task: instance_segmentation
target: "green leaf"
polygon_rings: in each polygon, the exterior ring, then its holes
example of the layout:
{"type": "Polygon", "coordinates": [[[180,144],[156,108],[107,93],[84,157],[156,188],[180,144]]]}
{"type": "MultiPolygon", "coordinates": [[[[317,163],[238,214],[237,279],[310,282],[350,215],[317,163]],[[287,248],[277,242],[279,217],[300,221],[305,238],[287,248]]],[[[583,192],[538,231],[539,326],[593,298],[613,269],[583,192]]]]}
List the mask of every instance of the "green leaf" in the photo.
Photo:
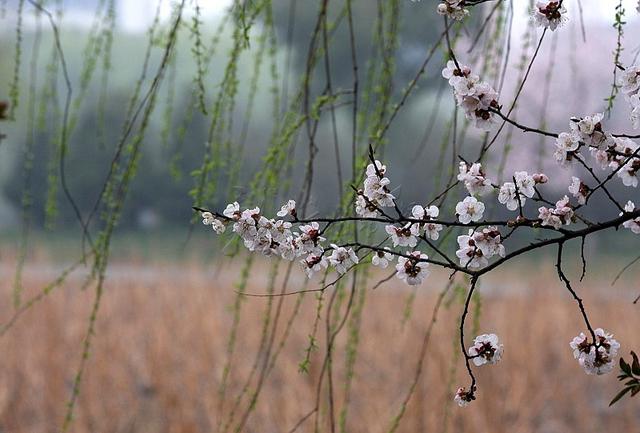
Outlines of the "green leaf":
{"type": "Polygon", "coordinates": [[[617,394],[612,400],[609,405],[610,406],[614,405],[617,402],[633,388],[625,388],[617,394]]]}
{"type": "Polygon", "coordinates": [[[640,363],[638,357],[636,353],[632,351],[631,354],[633,358],[632,367],[632,371],[634,375],[636,375],[640,376],[640,363]]]}
{"type": "Polygon", "coordinates": [[[631,368],[629,364],[625,362],[623,358],[622,359],[621,357],[619,362],[621,370],[628,375],[631,375],[631,368]]]}

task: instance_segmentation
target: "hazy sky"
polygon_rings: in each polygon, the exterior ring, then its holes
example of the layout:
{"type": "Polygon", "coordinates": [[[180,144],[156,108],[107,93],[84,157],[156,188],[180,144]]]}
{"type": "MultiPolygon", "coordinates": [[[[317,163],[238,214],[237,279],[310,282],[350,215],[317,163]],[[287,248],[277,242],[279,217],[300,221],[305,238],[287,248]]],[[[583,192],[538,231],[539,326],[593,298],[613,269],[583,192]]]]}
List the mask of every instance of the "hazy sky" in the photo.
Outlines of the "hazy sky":
{"type": "MultiPolygon", "coordinates": [[[[117,0],[119,24],[123,30],[134,32],[141,32],[146,30],[152,22],[158,2],[161,1],[161,16],[164,21],[170,17],[171,7],[177,0],[117,0]]],[[[581,0],[585,23],[587,25],[598,23],[613,23],[614,9],[619,0],[581,0]]],[[[67,6],[65,21],[81,25],[89,25],[95,9],[96,1],[92,0],[73,1],[69,0],[65,2],[67,6]]],[[[520,33],[529,18],[529,0],[512,0],[516,8],[514,24],[514,30],[516,34],[520,33]]],[[[233,0],[202,0],[198,2],[205,17],[211,17],[221,13],[231,4],[233,0]]],[[[627,22],[638,23],[639,17],[636,8],[639,0],[623,0],[623,4],[626,9],[627,22]]],[[[566,0],[570,20],[578,20],[578,0],[566,0]]],[[[16,10],[17,0],[9,0],[7,7],[9,16],[16,10]]],[[[434,0],[423,0],[422,3],[425,9],[432,9],[435,14],[434,0]]],[[[296,0],[308,7],[315,7],[318,0],[296,0]]],[[[188,8],[187,16],[192,13],[192,8],[188,8]]],[[[365,0],[371,2],[373,7],[375,0],[365,0]]],[[[187,4],[192,5],[192,1],[188,0],[187,4]]],[[[273,0],[277,2],[290,0],[273,0]]]]}
{"type": "MultiPolygon", "coordinates": [[[[129,31],[142,31],[150,24],[153,18],[153,12],[157,4],[157,0],[119,0],[121,23],[129,31]]],[[[581,0],[585,23],[600,22],[613,22],[614,8],[619,0],[581,0]]],[[[231,4],[233,0],[201,0],[199,4],[204,14],[210,16],[220,13],[226,7],[231,4]]],[[[515,28],[522,28],[528,18],[529,0],[512,0],[517,9],[516,15],[515,28]]],[[[636,8],[639,0],[622,0],[627,12],[627,17],[631,20],[637,17],[636,8]]],[[[578,7],[578,0],[564,1],[569,10],[569,15],[577,17],[578,7]]],[[[162,0],[162,15],[164,19],[169,18],[171,0],[162,0]]],[[[316,3],[312,0],[297,0],[311,8],[316,3]]],[[[428,9],[435,0],[424,0],[423,5],[428,9]]],[[[289,1],[287,0],[273,0],[277,1],[289,1]]],[[[373,4],[374,0],[368,0],[373,4]]]]}
{"type": "MultiPolygon", "coordinates": [[[[125,30],[132,31],[144,31],[151,24],[158,4],[158,0],[118,0],[120,19],[120,23],[125,30]]],[[[209,17],[221,13],[226,7],[232,3],[232,0],[201,0],[198,3],[204,16],[209,17]]],[[[171,8],[171,4],[176,2],[169,0],[161,0],[161,17],[166,20],[170,17],[171,8]]]]}

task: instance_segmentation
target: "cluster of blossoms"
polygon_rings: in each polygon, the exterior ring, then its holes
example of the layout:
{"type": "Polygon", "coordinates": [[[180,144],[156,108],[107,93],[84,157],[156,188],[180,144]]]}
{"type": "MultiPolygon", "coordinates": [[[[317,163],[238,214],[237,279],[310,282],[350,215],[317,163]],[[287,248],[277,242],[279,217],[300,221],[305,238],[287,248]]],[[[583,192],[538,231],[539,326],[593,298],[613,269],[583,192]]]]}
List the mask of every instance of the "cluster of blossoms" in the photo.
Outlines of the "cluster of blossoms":
{"type": "Polygon", "coordinates": [[[569,225],[573,221],[574,215],[574,211],[569,202],[569,198],[565,195],[563,198],[556,202],[555,208],[539,207],[539,217],[542,226],[549,226],[558,229],[564,225],[569,225]]]}
{"type": "MultiPolygon", "coordinates": [[[[623,224],[623,227],[629,229],[635,234],[640,234],[640,218],[636,218],[634,219],[625,221],[623,224]]],[[[628,201],[624,208],[624,212],[633,212],[635,209],[635,205],[632,201],[628,201]]],[[[619,214],[622,216],[624,213],[619,214]]]]}
{"type": "Polygon", "coordinates": [[[469,230],[468,235],[464,235],[458,236],[457,240],[459,248],[456,252],[456,255],[459,259],[461,266],[472,268],[481,268],[488,265],[488,259],[496,255],[501,257],[505,257],[505,250],[500,233],[497,228],[493,226],[489,226],[479,231],[469,230]]]}
{"type": "Polygon", "coordinates": [[[464,224],[468,224],[472,222],[477,222],[481,220],[483,216],[485,208],[484,203],[478,201],[475,195],[483,196],[493,191],[493,187],[492,183],[486,176],[480,163],[475,163],[470,165],[463,161],[459,165],[459,172],[456,179],[462,182],[470,195],[456,205],[456,214],[460,222],[464,224]]]}
{"type": "Polygon", "coordinates": [[[403,247],[415,247],[418,242],[418,238],[424,235],[427,239],[435,240],[439,240],[439,233],[443,228],[443,226],[433,221],[439,216],[439,209],[435,206],[424,207],[420,205],[417,205],[412,208],[412,215],[415,221],[407,223],[403,225],[387,225],[385,228],[386,233],[390,236],[394,247],[402,246],[403,247]]]}
{"type": "Polygon", "coordinates": [[[535,7],[532,12],[532,17],[536,25],[540,27],[548,28],[552,31],[566,23],[569,19],[565,15],[567,11],[561,1],[537,1],[535,7]]]}
{"type": "Polygon", "coordinates": [[[590,192],[590,188],[577,177],[572,176],[572,181],[568,188],[569,191],[578,202],[581,205],[585,205],[588,196],[590,192]]]}
{"type": "Polygon", "coordinates": [[[459,163],[459,172],[456,178],[463,183],[469,194],[482,196],[488,194],[494,189],[491,181],[487,179],[480,163],[475,163],[470,166],[465,162],[463,161],[459,163]]]}
{"type": "Polygon", "coordinates": [[[469,15],[469,11],[465,7],[465,0],[442,0],[442,2],[438,4],[437,9],[437,13],[448,17],[455,20],[461,20],[469,15]]]}
{"type": "Polygon", "coordinates": [[[463,109],[466,117],[476,128],[486,131],[490,130],[492,126],[496,121],[496,114],[492,111],[500,109],[498,101],[499,95],[488,82],[480,81],[479,76],[472,73],[470,67],[463,65],[458,66],[455,61],[449,60],[441,75],[447,80],[453,89],[455,98],[458,106],[463,109]]]}
{"type": "Polygon", "coordinates": [[[430,264],[424,261],[428,259],[428,256],[418,251],[410,251],[406,254],[411,257],[399,257],[396,267],[396,273],[397,277],[404,281],[409,285],[420,285],[429,273],[428,268],[430,264]]]}
{"type": "Polygon", "coordinates": [[[592,116],[586,116],[580,119],[572,119],[569,124],[570,132],[561,132],[556,140],[556,149],[554,155],[555,159],[561,166],[565,167],[580,155],[579,151],[583,144],[593,149],[601,150],[608,142],[613,141],[613,137],[609,136],[603,131],[601,122],[605,113],[598,113],[592,116]]]}
{"type": "Polygon", "coordinates": [[[602,375],[611,372],[614,367],[616,359],[620,346],[617,340],[613,339],[613,335],[606,332],[603,329],[599,328],[594,331],[596,339],[596,342],[589,342],[588,337],[583,333],[575,337],[570,343],[575,358],[584,369],[587,374],[592,375],[602,375]]]}
{"type": "MultiPolygon", "coordinates": [[[[300,262],[309,276],[331,265],[340,274],[344,274],[350,266],[357,264],[359,260],[353,249],[341,247],[332,243],[326,251],[322,244],[326,239],[322,237],[320,227],[316,221],[298,226],[299,232],[292,232],[292,223],[284,220],[269,219],[262,215],[259,208],[240,210],[239,203],[235,202],[228,205],[223,212],[224,220],[217,218],[210,212],[203,212],[202,216],[204,225],[211,225],[214,231],[219,234],[225,232],[225,223],[233,223],[233,231],[241,237],[245,246],[249,251],[261,253],[267,256],[279,256],[283,259],[290,261],[303,257],[300,262]]],[[[290,199],[277,214],[280,217],[292,216],[296,219],[296,202],[290,199]]]]}
{"type": "Polygon", "coordinates": [[[202,216],[204,225],[210,225],[216,234],[220,234],[224,233],[226,228],[223,222],[216,218],[214,216],[211,212],[203,212],[202,216]]]}
{"type": "Polygon", "coordinates": [[[417,233],[423,232],[425,236],[432,240],[439,240],[439,233],[444,227],[440,224],[433,222],[439,215],[439,208],[433,205],[426,207],[419,205],[415,205],[412,209],[412,217],[418,220],[425,221],[424,223],[419,223],[412,225],[417,227],[417,233]]]}
{"type": "MultiPolygon", "coordinates": [[[[219,218],[208,212],[202,212],[203,224],[211,226],[216,233],[224,233],[226,225],[233,224],[233,232],[241,237],[247,250],[292,261],[298,259],[310,278],[314,273],[331,268],[341,275],[360,262],[355,250],[332,243],[325,248],[323,232],[318,222],[298,220],[295,201],[290,200],[276,213],[279,218],[291,217],[292,221],[265,218],[259,208],[241,210],[237,202],[228,205],[219,218]]],[[[489,261],[493,256],[506,257],[504,238],[496,224],[483,227],[485,204],[476,198],[498,190],[497,200],[512,212],[520,208],[520,215],[515,223],[526,221],[523,208],[527,200],[544,201],[535,187],[548,182],[548,177],[542,173],[514,172],[511,181],[496,187],[489,179],[480,163],[469,164],[463,161],[459,165],[458,179],[464,186],[469,195],[455,205],[455,212],[459,223],[474,226],[467,233],[457,237],[456,256],[464,269],[481,269],[489,265],[489,261]]],[[[406,250],[402,253],[386,248],[370,248],[372,255],[371,264],[385,269],[398,257],[395,267],[397,278],[410,285],[420,285],[429,274],[429,257],[416,249],[418,243],[438,240],[445,224],[438,220],[440,209],[434,205],[413,205],[410,218],[391,219],[384,229],[392,246],[406,250]]],[[[640,158],[634,158],[632,163],[619,159],[636,151],[637,146],[628,139],[614,137],[603,132],[601,125],[602,116],[598,114],[573,121],[571,132],[561,134],[557,141],[560,153],[561,144],[572,140],[577,144],[567,154],[577,155],[581,145],[589,146],[598,160],[603,159],[610,168],[620,167],[619,174],[627,185],[637,185],[636,172],[640,165],[640,158]],[[615,148],[605,147],[607,143],[615,143],[615,148]],[[602,151],[607,157],[599,157],[602,151]]],[[[399,214],[394,197],[390,192],[386,166],[377,159],[367,166],[363,188],[358,190],[355,211],[360,218],[389,218],[381,208],[395,207],[399,214]]],[[[569,195],[565,195],[551,207],[539,206],[537,219],[529,222],[558,230],[576,220],[576,207],[570,203],[569,195]]],[[[585,205],[592,190],[575,175],[567,189],[579,206],[585,205]]],[[[633,232],[640,235],[640,217],[622,224],[633,232]]],[[[635,205],[630,201],[622,214],[635,211],[635,205]]]]}
{"type": "Polygon", "coordinates": [[[530,175],[525,171],[514,172],[513,182],[505,182],[499,189],[498,201],[506,206],[509,211],[514,211],[524,206],[527,198],[533,198],[536,192],[535,188],[537,184],[543,184],[547,182],[548,178],[545,174],[539,173],[530,175]]]}
{"type": "Polygon", "coordinates": [[[640,128],[640,65],[635,65],[628,68],[622,74],[620,84],[622,93],[631,106],[631,113],[630,118],[634,129],[640,128]]]}
{"type": "Polygon", "coordinates": [[[638,183],[638,173],[640,169],[640,159],[637,155],[639,146],[629,138],[623,137],[616,137],[604,131],[602,124],[604,113],[598,113],[591,116],[586,116],[579,119],[573,119],[570,123],[570,131],[560,133],[556,141],[555,159],[561,166],[565,167],[578,158],[582,158],[580,151],[583,146],[587,147],[598,165],[603,169],[614,170],[625,186],[637,187],[638,183]]]}
{"type": "Polygon", "coordinates": [[[358,191],[355,206],[356,214],[363,217],[374,217],[378,215],[378,212],[381,208],[394,206],[394,198],[389,189],[390,180],[385,176],[386,170],[386,166],[376,160],[375,164],[368,164],[366,171],[366,178],[364,182],[364,189],[358,191]]]}

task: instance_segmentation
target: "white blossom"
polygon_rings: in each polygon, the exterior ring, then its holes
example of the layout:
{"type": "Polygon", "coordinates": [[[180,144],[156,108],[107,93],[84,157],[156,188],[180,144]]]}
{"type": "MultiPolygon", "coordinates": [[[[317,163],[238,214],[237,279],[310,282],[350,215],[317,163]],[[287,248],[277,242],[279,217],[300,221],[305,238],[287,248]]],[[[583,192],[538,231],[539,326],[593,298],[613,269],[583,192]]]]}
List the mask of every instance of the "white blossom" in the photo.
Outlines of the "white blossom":
{"type": "MultiPolygon", "coordinates": [[[[507,209],[513,211],[517,210],[519,206],[518,201],[518,194],[516,194],[516,188],[514,183],[510,182],[505,182],[500,188],[498,196],[498,201],[502,204],[506,205],[507,209]]],[[[520,204],[523,205],[526,199],[520,195],[520,204]]]]}
{"type": "Polygon", "coordinates": [[[328,264],[327,259],[321,255],[315,254],[310,254],[300,262],[303,266],[303,267],[309,278],[311,278],[315,273],[327,268],[328,264]]]}
{"type": "Polygon", "coordinates": [[[272,221],[270,225],[270,229],[271,235],[274,240],[278,242],[284,242],[293,237],[291,231],[292,224],[289,222],[281,220],[275,220],[277,221],[272,221]]]}
{"type": "Polygon", "coordinates": [[[256,230],[255,235],[244,237],[244,244],[246,248],[250,251],[262,252],[266,255],[270,255],[271,251],[272,239],[271,234],[269,230],[265,228],[260,228],[256,230]]]}
{"type": "Polygon", "coordinates": [[[579,204],[584,205],[586,202],[587,196],[590,190],[586,184],[582,183],[580,179],[574,176],[573,175],[571,183],[568,188],[569,192],[576,198],[579,204]]]}
{"type": "Polygon", "coordinates": [[[282,217],[284,217],[288,215],[295,216],[296,214],[296,202],[293,200],[289,200],[281,207],[280,211],[277,212],[277,216],[282,217]]]}
{"type": "Polygon", "coordinates": [[[461,106],[464,110],[466,118],[471,121],[475,127],[484,131],[489,131],[498,120],[492,109],[498,109],[499,105],[498,101],[499,95],[491,85],[486,82],[481,82],[476,85],[474,94],[463,98],[461,106]]]}
{"type": "Polygon", "coordinates": [[[364,189],[358,191],[358,195],[355,206],[356,214],[362,217],[377,217],[378,209],[384,207],[389,207],[394,206],[395,197],[391,193],[389,188],[390,180],[383,175],[386,173],[386,166],[376,159],[373,163],[368,165],[366,169],[366,178],[364,182],[364,189]]]}
{"type": "Polygon", "coordinates": [[[632,109],[630,116],[630,120],[632,121],[632,126],[635,130],[640,128],[640,92],[630,97],[629,101],[632,109]]]}
{"type": "Polygon", "coordinates": [[[622,74],[618,83],[621,87],[621,91],[631,107],[631,113],[629,118],[634,129],[640,128],[640,65],[628,66],[622,74]]]}
{"type": "Polygon", "coordinates": [[[203,212],[202,215],[202,221],[204,225],[211,225],[215,219],[215,218],[211,212],[203,212]]]}
{"type": "Polygon", "coordinates": [[[206,211],[202,213],[202,221],[204,225],[210,225],[216,234],[223,234],[226,228],[223,222],[216,218],[211,212],[206,211]]]}
{"type": "Polygon", "coordinates": [[[470,229],[468,235],[462,235],[457,237],[459,248],[456,252],[456,256],[459,258],[461,266],[464,266],[470,268],[480,268],[484,267],[488,264],[488,260],[484,255],[481,249],[476,244],[474,238],[473,240],[474,231],[470,229]]]}
{"type": "Polygon", "coordinates": [[[330,244],[333,249],[332,253],[329,258],[329,262],[336,270],[340,274],[346,273],[350,266],[359,263],[359,260],[352,248],[348,248],[338,246],[334,244],[330,244]]]}
{"type": "Polygon", "coordinates": [[[453,90],[457,105],[463,109],[466,118],[477,128],[488,131],[496,121],[496,115],[494,111],[500,108],[498,100],[500,96],[489,83],[480,80],[478,75],[472,74],[469,67],[461,65],[457,67],[454,61],[449,61],[446,68],[442,72],[442,76],[447,79],[453,90]]]}
{"type": "Polygon", "coordinates": [[[608,138],[602,128],[602,121],[604,117],[604,113],[597,113],[591,116],[586,116],[580,119],[576,119],[570,122],[570,127],[574,135],[581,141],[582,141],[589,146],[598,147],[606,143],[608,138]]]}
{"type": "MultiPolygon", "coordinates": [[[[626,204],[624,208],[624,211],[627,212],[633,212],[635,209],[635,205],[630,199],[626,204]]],[[[619,214],[622,215],[622,214],[623,213],[619,214]]]]}
{"type": "Polygon", "coordinates": [[[476,86],[480,81],[479,76],[474,74],[467,75],[457,76],[452,80],[452,86],[458,105],[462,104],[465,97],[469,97],[474,96],[476,90],[476,86]]]}
{"type": "Polygon", "coordinates": [[[454,401],[458,404],[459,407],[465,407],[469,405],[471,401],[475,399],[475,398],[471,393],[466,391],[467,390],[463,387],[459,387],[454,397],[454,401]]]}
{"type": "Polygon", "coordinates": [[[572,157],[578,149],[580,145],[580,139],[577,134],[573,133],[561,132],[556,140],[556,150],[554,156],[557,162],[562,166],[566,165],[567,161],[571,161],[572,157]]]}
{"type": "Polygon", "coordinates": [[[367,201],[363,195],[359,194],[358,195],[355,202],[355,209],[357,215],[365,218],[372,218],[378,216],[378,210],[374,204],[370,201],[367,201]]]}
{"type": "Polygon", "coordinates": [[[499,230],[494,226],[489,226],[473,233],[472,238],[477,248],[481,251],[483,256],[488,259],[496,255],[503,257],[505,256],[505,250],[499,230]]]}
{"type": "MultiPolygon", "coordinates": [[[[437,206],[432,205],[426,208],[420,205],[415,205],[412,209],[412,215],[415,219],[428,221],[437,218],[439,215],[439,210],[437,206]]],[[[427,237],[433,240],[437,240],[439,237],[439,233],[444,227],[440,224],[428,222],[424,224],[414,224],[412,228],[416,235],[419,235],[420,230],[423,230],[427,237]]]]}
{"type": "Polygon", "coordinates": [[[465,0],[441,0],[442,2],[438,4],[437,9],[438,14],[447,16],[452,19],[457,20],[461,20],[468,16],[469,12],[464,6],[465,0]]]}
{"type": "Polygon", "coordinates": [[[480,163],[475,163],[470,166],[465,162],[463,161],[459,163],[459,172],[456,178],[460,181],[463,182],[470,195],[485,195],[493,190],[491,181],[487,179],[480,163]]]}
{"type": "Polygon", "coordinates": [[[364,182],[364,195],[373,203],[381,207],[388,207],[393,206],[393,201],[395,198],[390,192],[388,186],[390,184],[390,180],[386,177],[380,178],[375,175],[366,178],[364,182]]]}
{"type": "Polygon", "coordinates": [[[601,169],[608,169],[610,160],[610,155],[607,150],[604,150],[595,148],[591,148],[590,151],[592,156],[595,160],[595,162],[599,165],[601,169]]]}
{"type": "Polygon", "coordinates": [[[539,207],[539,219],[541,219],[541,225],[546,226],[550,226],[558,230],[563,224],[568,226],[571,222],[574,214],[573,210],[569,204],[569,199],[566,195],[557,202],[555,208],[539,207]]]}
{"type": "MultiPolygon", "coordinates": [[[[457,79],[467,77],[471,75],[471,70],[468,66],[464,65],[460,65],[459,70],[458,68],[453,60],[449,60],[446,65],[442,72],[442,76],[449,81],[449,84],[453,86],[454,83],[457,79]]],[[[478,77],[475,81],[479,80],[478,77]]]]}
{"type": "Polygon", "coordinates": [[[402,226],[387,225],[385,228],[386,233],[387,233],[391,236],[394,247],[401,246],[405,246],[414,247],[417,245],[416,230],[412,230],[413,223],[408,223],[402,226]]]}
{"type": "Polygon", "coordinates": [[[505,250],[500,233],[495,226],[489,226],[479,231],[469,230],[468,234],[458,236],[457,240],[459,248],[456,252],[456,255],[459,259],[461,266],[472,268],[480,268],[485,267],[488,263],[488,259],[496,255],[501,257],[505,257],[505,250]]]}
{"type": "Polygon", "coordinates": [[[617,340],[613,339],[613,335],[606,332],[601,327],[594,330],[596,342],[590,342],[587,336],[583,332],[570,342],[570,346],[573,351],[574,356],[587,374],[594,375],[592,374],[601,375],[611,372],[614,368],[615,362],[620,346],[617,340]]]}
{"type": "Polygon", "coordinates": [[[500,361],[503,351],[503,346],[500,342],[496,334],[483,334],[476,337],[475,338],[472,346],[468,349],[468,353],[472,358],[472,362],[477,366],[481,366],[487,364],[492,365],[500,361]]]}
{"type": "Polygon", "coordinates": [[[640,218],[636,218],[634,219],[625,221],[623,224],[623,227],[629,229],[632,233],[636,234],[640,234],[640,218]]]}
{"type": "Polygon", "coordinates": [[[372,163],[368,164],[367,168],[366,169],[366,175],[367,177],[378,176],[378,172],[383,178],[386,173],[386,166],[379,161],[375,159],[375,165],[372,163]]]}
{"type": "Polygon", "coordinates": [[[619,83],[618,83],[621,87],[621,91],[627,99],[636,94],[640,91],[640,65],[634,65],[626,68],[621,74],[619,83]]]}
{"type": "Polygon", "coordinates": [[[393,260],[393,255],[389,252],[388,248],[384,248],[384,251],[374,251],[372,259],[372,264],[383,269],[387,268],[389,263],[393,260]]]}
{"type": "Polygon", "coordinates": [[[561,150],[568,152],[570,151],[574,151],[578,149],[579,145],[580,138],[577,134],[564,132],[559,134],[558,138],[556,140],[556,147],[561,150]]]}
{"type": "Polygon", "coordinates": [[[638,187],[638,177],[637,177],[640,160],[632,159],[625,164],[617,173],[618,177],[620,177],[624,185],[627,186],[638,187]]]}
{"type": "Polygon", "coordinates": [[[227,205],[224,211],[223,210],[223,215],[230,219],[237,220],[241,217],[240,207],[238,202],[234,202],[232,203],[227,205]]]}
{"type": "Polygon", "coordinates": [[[433,205],[425,208],[425,207],[419,205],[415,205],[412,209],[412,216],[416,219],[424,220],[425,219],[436,219],[439,215],[439,209],[437,206],[433,205]]]}
{"type": "Polygon", "coordinates": [[[533,197],[535,193],[535,186],[536,182],[533,177],[529,175],[527,171],[519,171],[514,174],[515,181],[518,188],[519,193],[529,198],[533,197]]]}
{"type": "Polygon", "coordinates": [[[298,246],[301,250],[301,254],[314,252],[319,247],[320,243],[325,241],[326,239],[320,235],[320,230],[318,222],[312,222],[309,224],[300,226],[299,228],[301,232],[298,238],[298,246]]]}
{"type": "MultiPolygon", "coordinates": [[[[623,227],[629,229],[635,234],[640,234],[640,217],[634,219],[625,221],[623,224],[623,227]]],[[[625,212],[633,212],[635,209],[635,204],[629,200],[625,206],[624,209],[625,212]]],[[[620,213],[620,216],[624,215],[624,213],[620,213]]]]}
{"type": "Polygon", "coordinates": [[[468,196],[461,202],[457,203],[455,210],[460,222],[464,224],[468,224],[473,221],[476,222],[482,219],[483,213],[485,209],[485,205],[472,196],[468,196]]]}
{"type": "Polygon", "coordinates": [[[611,170],[617,170],[617,175],[622,181],[625,186],[630,186],[637,187],[638,183],[637,175],[640,168],[640,158],[634,155],[638,152],[639,146],[629,138],[621,137],[617,137],[612,139],[607,156],[608,166],[611,170]]]}
{"type": "Polygon", "coordinates": [[[443,231],[443,226],[441,224],[431,223],[427,223],[423,225],[424,232],[427,237],[432,240],[438,240],[439,238],[439,233],[442,229],[443,231]]]}
{"type": "Polygon", "coordinates": [[[251,209],[247,209],[241,212],[239,217],[237,217],[237,221],[233,227],[233,231],[243,238],[250,238],[256,236],[257,232],[257,226],[256,228],[257,221],[260,217],[260,209],[256,207],[257,208],[251,209]]]}
{"type": "Polygon", "coordinates": [[[284,260],[293,261],[297,257],[299,252],[295,239],[291,237],[289,237],[280,241],[277,248],[277,252],[284,260]]]}
{"type": "Polygon", "coordinates": [[[371,199],[375,199],[377,194],[384,194],[385,190],[388,186],[390,184],[390,180],[388,178],[384,177],[381,178],[374,174],[374,175],[367,177],[364,182],[364,192],[367,197],[371,199]]]}
{"type": "Polygon", "coordinates": [[[558,1],[538,1],[533,11],[532,16],[535,23],[538,27],[546,27],[553,31],[554,30],[568,21],[566,14],[566,8],[558,1]]]}
{"type": "Polygon", "coordinates": [[[418,251],[408,251],[407,254],[410,258],[402,256],[398,258],[398,262],[396,266],[396,276],[400,279],[404,281],[409,285],[420,285],[429,273],[428,266],[429,268],[429,263],[423,260],[428,260],[428,256],[418,251]]]}
{"type": "Polygon", "coordinates": [[[548,181],[548,177],[542,173],[538,173],[530,175],[525,171],[521,171],[514,174],[515,184],[512,182],[506,182],[499,188],[498,201],[502,204],[506,205],[507,209],[513,211],[519,209],[518,198],[519,196],[520,205],[524,206],[527,197],[532,198],[535,194],[535,185],[545,183],[548,181]]]}
{"type": "Polygon", "coordinates": [[[212,228],[216,234],[220,234],[224,233],[226,228],[223,222],[217,219],[214,219],[211,224],[212,228]]]}

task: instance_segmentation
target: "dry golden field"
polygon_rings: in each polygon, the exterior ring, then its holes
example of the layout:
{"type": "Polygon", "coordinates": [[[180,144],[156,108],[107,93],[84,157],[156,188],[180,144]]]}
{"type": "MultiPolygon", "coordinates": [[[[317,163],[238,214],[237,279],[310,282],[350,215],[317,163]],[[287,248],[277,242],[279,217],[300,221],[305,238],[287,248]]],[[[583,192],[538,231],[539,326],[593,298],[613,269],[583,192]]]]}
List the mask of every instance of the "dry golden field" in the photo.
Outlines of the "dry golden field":
{"type": "MultiPolygon", "coordinates": [[[[316,294],[305,295],[286,342],[278,349],[298,297],[284,297],[269,359],[259,348],[267,298],[247,298],[243,304],[225,399],[221,400],[219,390],[224,369],[239,263],[219,262],[205,266],[192,259],[173,264],[132,259],[115,261],[109,275],[71,432],[115,432],[170,433],[234,431],[244,414],[249,414],[242,432],[287,432],[315,406],[316,380],[324,355],[324,314],[319,325],[318,350],[312,353],[309,374],[298,373],[316,313],[316,294]],[[255,407],[247,412],[265,364],[267,368],[255,407]],[[277,362],[268,368],[275,354],[277,362]]],[[[506,347],[501,364],[476,369],[479,382],[478,400],[464,410],[450,403],[457,384],[467,384],[455,337],[461,302],[447,296],[437,316],[420,379],[397,431],[403,432],[545,433],[640,432],[640,398],[625,400],[612,408],[606,407],[618,388],[614,374],[603,377],[586,376],[573,358],[567,342],[583,328],[577,308],[554,275],[552,265],[499,271],[481,282],[482,302],[479,332],[498,332],[506,347]]],[[[78,365],[94,294],[93,289],[81,290],[83,279],[79,273],[22,316],[0,340],[0,433],[44,433],[59,431],[78,365]]],[[[410,318],[403,324],[403,310],[411,292],[392,281],[366,293],[359,343],[344,432],[387,432],[414,377],[421,343],[440,290],[445,286],[446,274],[435,273],[418,291],[410,318]]],[[[633,270],[612,288],[609,283],[619,268],[604,266],[590,271],[586,283],[579,285],[594,324],[614,332],[627,356],[630,349],[640,349],[640,305],[631,305],[639,286],[633,270]]],[[[29,259],[25,273],[25,296],[35,295],[60,270],[44,255],[29,259]]],[[[337,416],[344,406],[345,343],[349,330],[348,325],[338,338],[332,376],[337,416]]],[[[13,260],[4,255],[2,265],[0,316],[5,324],[12,314],[11,297],[13,260]]],[[[252,273],[247,292],[263,292],[269,271],[267,264],[259,264],[252,273]]],[[[319,432],[327,431],[327,405],[324,399],[319,412],[319,432]]],[[[299,426],[298,432],[314,431],[315,413],[299,426]]],[[[302,279],[296,272],[287,290],[299,289],[302,279]]],[[[281,298],[273,299],[272,319],[281,298]]]]}

